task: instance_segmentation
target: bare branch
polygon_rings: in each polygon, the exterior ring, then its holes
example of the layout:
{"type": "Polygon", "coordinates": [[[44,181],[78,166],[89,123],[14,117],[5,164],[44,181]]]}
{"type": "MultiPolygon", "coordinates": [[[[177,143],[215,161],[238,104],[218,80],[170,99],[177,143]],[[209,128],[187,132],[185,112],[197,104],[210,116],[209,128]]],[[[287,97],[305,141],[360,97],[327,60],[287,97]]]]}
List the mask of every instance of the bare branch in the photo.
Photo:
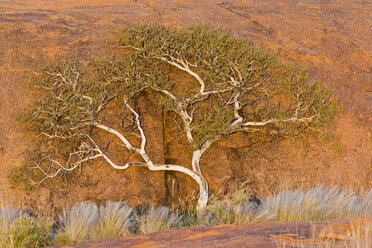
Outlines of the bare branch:
{"type": "Polygon", "coordinates": [[[165,58],[166,57],[157,57],[161,60],[167,63],[176,67],[181,70],[186,72],[192,76],[199,82],[200,86],[199,92],[198,95],[202,96],[204,95],[205,85],[204,81],[202,80],[198,74],[191,70],[185,62],[172,58],[175,60],[180,62],[181,64],[181,65],[165,58]]]}
{"type": "Polygon", "coordinates": [[[92,125],[96,127],[106,131],[113,134],[119,138],[127,148],[128,150],[133,151],[139,153],[141,152],[141,150],[137,148],[134,147],[121,133],[116,130],[99,123],[95,122],[93,122],[92,125]]]}
{"type": "Polygon", "coordinates": [[[145,152],[146,140],[147,142],[146,137],[144,133],[144,131],[141,125],[141,123],[139,119],[139,115],[126,101],[125,103],[126,107],[135,115],[135,119],[137,128],[140,132],[141,138],[141,149],[140,149],[142,153],[145,152]]]}
{"type": "Polygon", "coordinates": [[[259,122],[246,122],[242,125],[243,127],[256,126],[265,126],[269,124],[280,123],[296,123],[311,122],[315,117],[316,119],[317,115],[314,115],[310,117],[299,118],[295,117],[296,116],[286,119],[282,120],[278,119],[270,119],[265,121],[259,122]]]}

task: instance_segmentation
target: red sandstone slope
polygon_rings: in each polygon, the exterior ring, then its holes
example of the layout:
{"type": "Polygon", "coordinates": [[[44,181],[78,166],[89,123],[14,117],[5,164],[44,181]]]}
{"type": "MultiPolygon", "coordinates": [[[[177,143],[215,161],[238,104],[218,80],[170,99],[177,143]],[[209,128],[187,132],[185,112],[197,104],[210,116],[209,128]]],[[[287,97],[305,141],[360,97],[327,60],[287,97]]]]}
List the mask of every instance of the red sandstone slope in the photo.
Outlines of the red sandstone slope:
{"type": "MultiPolygon", "coordinates": [[[[278,223],[274,224],[262,224],[246,226],[224,225],[213,227],[200,226],[167,230],[146,235],[139,235],[106,240],[83,244],[60,246],[64,248],[89,248],[108,247],[112,248],[127,247],[145,248],[150,247],[155,248],[178,247],[176,248],[197,247],[234,247],[238,248],[242,247],[257,248],[276,248],[281,242],[277,237],[283,234],[293,233],[297,233],[301,236],[310,237],[313,228],[315,228],[316,224],[312,227],[309,223],[278,223]]],[[[325,223],[320,223],[317,225],[325,225],[325,223]]]]}
{"type": "MultiPolygon", "coordinates": [[[[221,178],[228,176],[232,179],[227,187],[233,188],[247,181],[249,190],[264,196],[280,189],[325,184],[332,184],[371,187],[372,183],[372,18],[372,3],[368,1],[351,0],[321,1],[312,0],[262,1],[203,1],[189,0],[143,1],[85,0],[43,1],[9,0],[0,2],[0,197],[6,202],[24,203],[46,208],[70,205],[75,201],[90,200],[103,202],[107,200],[125,200],[135,205],[146,201],[165,204],[182,199],[196,187],[189,179],[177,174],[151,173],[140,168],[117,172],[105,166],[96,165],[93,169],[87,168],[84,175],[78,177],[77,182],[50,189],[42,189],[30,196],[24,196],[9,189],[6,174],[9,168],[19,164],[27,158],[27,152],[38,146],[37,141],[25,135],[16,119],[18,114],[32,98],[25,87],[25,72],[38,70],[41,64],[52,63],[63,58],[78,58],[84,61],[101,54],[111,54],[110,50],[104,48],[103,42],[111,37],[125,23],[140,21],[157,22],[173,26],[201,22],[221,26],[228,31],[255,41],[273,51],[277,51],[282,59],[309,68],[311,77],[325,82],[345,104],[345,112],[336,118],[335,129],[339,144],[335,145],[341,153],[336,151],[331,144],[318,146],[315,142],[309,150],[291,141],[268,146],[258,145],[247,145],[245,135],[235,135],[214,145],[202,160],[202,167],[213,191],[218,188],[221,178]],[[171,183],[175,185],[175,192],[171,192],[171,183]]],[[[148,114],[144,121],[159,131],[149,134],[149,149],[156,157],[157,161],[171,160],[175,163],[184,163],[189,154],[181,152],[178,140],[170,141],[171,131],[163,136],[158,108],[144,109],[148,114]],[[173,148],[165,151],[166,145],[173,148]]],[[[143,106],[151,106],[151,102],[144,102],[143,106]]]]}
{"type": "Polygon", "coordinates": [[[355,218],[349,221],[320,222],[308,223],[303,222],[299,223],[270,223],[240,226],[232,225],[224,225],[212,227],[200,226],[167,230],[145,235],[129,236],[82,244],[58,246],[62,248],[91,248],[106,247],[111,248],[128,247],[145,248],[150,247],[155,248],[178,247],[176,248],[199,247],[231,247],[238,248],[242,247],[253,248],[309,248],[332,247],[330,240],[338,240],[337,247],[355,247],[366,248],[372,241],[372,236],[369,235],[363,236],[363,231],[368,225],[372,225],[372,216],[363,216],[365,217],[355,218]],[[348,236],[356,230],[359,230],[360,237],[353,235],[354,241],[348,236]],[[360,239],[359,243],[355,243],[356,239],[360,239]]]}

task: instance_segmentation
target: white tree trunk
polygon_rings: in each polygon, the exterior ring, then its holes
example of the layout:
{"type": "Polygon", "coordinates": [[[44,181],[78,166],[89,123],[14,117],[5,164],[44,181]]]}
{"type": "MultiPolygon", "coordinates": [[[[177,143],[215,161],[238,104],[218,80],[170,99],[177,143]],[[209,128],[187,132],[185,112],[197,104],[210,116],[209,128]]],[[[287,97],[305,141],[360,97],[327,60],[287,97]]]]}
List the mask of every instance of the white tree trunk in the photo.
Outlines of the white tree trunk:
{"type": "Polygon", "coordinates": [[[199,183],[199,196],[196,208],[198,209],[196,210],[200,210],[207,206],[209,197],[209,187],[208,183],[206,179],[202,173],[200,167],[200,160],[202,155],[202,151],[199,149],[193,152],[192,163],[192,167],[193,171],[199,174],[200,179],[201,183],[199,183]]]}
{"type": "Polygon", "coordinates": [[[100,149],[96,143],[92,140],[96,147],[95,151],[113,167],[116,169],[126,170],[129,166],[142,166],[147,168],[152,171],[177,171],[188,175],[194,179],[199,186],[199,196],[196,208],[199,210],[203,209],[208,204],[209,192],[209,188],[208,183],[206,179],[202,173],[200,167],[200,161],[201,157],[204,152],[210,145],[213,141],[206,142],[202,149],[194,150],[192,160],[192,170],[182,166],[169,164],[163,165],[155,165],[147,154],[145,150],[146,142],[146,137],[140,123],[138,114],[128,105],[127,105],[130,110],[135,114],[136,118],[137,127],[140,131],[142,140],[141,144],[141,148],[137,148],[132,145],[123,135],[116,130],[99,123],[92,123],[96,127],[102,129],[117,136],[129,150],[133,151],[141,155],[144,161],[145,162],[129,163],[122,165],[117,165],[100,149]]]}
{"type": "Polygon", "coordinates": [[[199,194],[199,196],[196,208],[197,210],[201,210],[207,206],[209,198],[209,193],[208,184],[206,180],[204,180],[207,185],[207,188],[205,188],[200,185],[199,194]]]}

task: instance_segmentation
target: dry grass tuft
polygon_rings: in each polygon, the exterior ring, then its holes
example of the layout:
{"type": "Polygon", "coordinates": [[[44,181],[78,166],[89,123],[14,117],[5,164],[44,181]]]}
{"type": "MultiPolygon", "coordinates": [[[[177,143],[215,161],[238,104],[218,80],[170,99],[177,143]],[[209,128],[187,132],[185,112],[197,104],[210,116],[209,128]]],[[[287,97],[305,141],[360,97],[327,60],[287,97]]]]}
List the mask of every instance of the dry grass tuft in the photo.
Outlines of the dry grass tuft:
{"type": "Polygon", "coordinates": [[[105,206],[101,206],[99,210],[99,219],[97,223],[93,226],[89,234],[90,240],[99,240],[127,235],[130,234],[130,229],[133,225],[132,217],[133,209],[127,205],[123,204],[119,202],[113,202],[109,201],[105,206]]]}
{"type": "Polygon", "coordinates": [[[99,217],[98,212],[98,208],[94,203],[82,202],[83,203],[75,204],[69,211],[65,209],[63,211],[63,215],[60,216],[61,227],[57,234],[55,238],[57,244],[76,243],[87,241],[89,237],[89,233],[92,226],[97,222],[99,217]]]}
{"type": "Polygon", "coordinates": [[[152,206],[145,214],[141,216],[137,216],[138,230],[141,233],[145,234],[155,232],[162,230],[165,230],[176,226],[180,224],[180,221],[182,216],[180,216],[176,213],[174,213],[170,214],[169,208],[161,206],[162,207],[155,208],[152,206]]]}

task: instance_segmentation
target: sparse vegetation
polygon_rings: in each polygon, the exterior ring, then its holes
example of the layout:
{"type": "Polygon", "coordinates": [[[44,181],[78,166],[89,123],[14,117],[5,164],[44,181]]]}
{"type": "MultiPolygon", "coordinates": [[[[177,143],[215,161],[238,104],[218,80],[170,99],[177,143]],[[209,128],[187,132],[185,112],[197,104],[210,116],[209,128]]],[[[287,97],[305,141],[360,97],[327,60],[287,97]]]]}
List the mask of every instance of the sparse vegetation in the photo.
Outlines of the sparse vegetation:
{"type": "Polygon", "coordinates": [[[97,223],[99,216],[98,208],[94,203],[82,202],[83,203],[75,204],[69,211],[64,208],[63,213],[60,217],[61,226],[59,231],[57,232],[56,239],[57,244],[70,243],[79,243],[85,241],[89,239],[89,233],[92,227],[97,223]]]}
{"type": "Polygon", "coordinates": [[[119,202],[109,202],[105,205],[99,208],[93,203],[84,202],[74,205],[70,210],[64,209],[63,214],[59,219],[59,229],[55,237],[56,244],[79,243],[90,240],[98,240],[116,237],[126,235],[130,233],[130,229],[133,225],[132,208],[119,202]]]}
{"type": "MultiPolygon", "coordinates": [[[[203,224],[222,224],[226,223],[243,224],[247,224],[263,222],[287,222],[331,220],[342,219],[347,219],[368,213],[372,213],[372,200],[371,196],[372,190],[366,193],[360,193],[362,198],[355,195],[354,191],[348,190],[341,190],[335,187],[331,188],[318,187],[314,187],[305,192],[298,190],[292,190],[284,191],[272,197],[263,200],[258,207],[256,203],[247,201],[234,204],[232,200],[226,199],[213,202],[206,208],[204,214],[199,216],[203,224]]],[[[244,193],[240,196],[244,198],[244,193]]]]}
{"type": "Polygon", "coordinates": [[[9,182],[11,188],[14,189],[19,188],[27,192],[32,190],[33,188],[32,181],[30,180],[37,180],[36,178],[40,177],[40,174],[39,174],[35,171],[29,169],[29,167],[27,163],[23,163],[22,165],[16,166],[10,168],[7,174],[7,178],[9,182]]]}
{"type": "Polygon", "coordinates": [[[119,202],[108,202],[105,206],[101,206],[99,210],[99,218],[96,224],[92,228],[89,235],[90,240],[98,240],[117,237],[126,235],[130,234],[132,229],[134,225],[133,217],[133,209],[127,205],[123,204],[119,202]]]}
{"type": "Polygon", "coordinates": [[[137,217],[138,228],[138,232],[141,233],[145,234],[159,231],[171,228],[180,225],[180,221],[181,217],[178,213],[171,213],[170,215],[170,211],[169,208],[161,206],[161,207],[156,208],[152,207],[146,211],[143,215],[137,217]]]}
{"type": "MultiPolygon", "coordinates": [[[[241,224],[246,224],[268,222],[284,222],[315,221],[341,219],[347,219],[366,214],[372,214],[372,189],[366,192],[361,192],[357,195],[350,191],[333,188],[316,187],[304,192],[297,190],[281,192],[275,196],[265,199],[258,205],[243,191],[233,194],[233,197],[222,199],[215,198],[202,212],[194,209],[186,209],[176,210],[172,213],[167,207],[156,207],[152,206],[141,211],[136,211],[121,202],[109,202],[105,205],[98,207],[93,203],[83,202],[75,205],[69,210],[65,208],[53,230],[52,223],[49,218],[38,218],[23,214],[20,210],[7,207],[1,209],[0,223],[2,228],[0,234],[1,246],[6,248],[31,247],[40,247],[53,244],[66,244],[77,243],[128,235],[149,233],[176,227],[196,225],[241,224]]],[[[354,242],[367,242],[360,238],[356,233],[354,242]]],[[[321,247],[340,247],[329,242],[328,246],[318,246],[321,247]]],[[[366,230],[367,235],[372,230],[366,230]]]]}
{"type": "Polygon", "coordinates": [[[40,218],[38,219],[32,216],[26,214],[17,209],[13,209],[8,206],[4,207],[0,210],[0,223],[1,227],[0,234],[0,246],[4,248],[31,248],[44,247],[48,245],[52,244],[51,227],[51,220],[44,218],[40,218]]]}
{"type": "Polygon", "coordinates": [[[44,229],[45,223],[38,223],[41,221],[46,221],[44,220],[38,220],[34,217],[23,215],[18,218],[12,223],[10,231],[7,233],[8,237],[3,241],[4,247],[14,247],[31,248],[44,247],[51,244],[51,239],[50,228],[44,229]]]}
{"type": "MultiPolygon", "coordinates": [[[[64,61],[55,66],[46,66],[33,80],[34,88],[39,90],[40,99],[27,114],[30,128],[38,137],[47,139],[50,144],[64,143],[58,154],[49,146],[50,153],[41,150],[36,159],[27,164],[33,173],[28,174],[34,184],[39,185],[46,180],[67,175],[79,170],[86,164],[98,160],[102,160],[115,169],[124,170],[132,166],[141,166],[153,171],[170,171],[183,173],[193,178],[199,187],[198,210],[207,206],[209,195],[209,185],[203,174],[200,162],[203,155],[217,140],[238,132],[246,132],[254,139],[267,142],[289,137],[306,137],[311,134],[322,133],[325,126],[339,109],[338,101],[332,100],[332,92],[324,88],[320,82],[310,81],[306,70],[279,62],[276,57],[244,39],[232,36],[219,29],[202,25],[191,26],[181,29],[172,29],[159,25],[129,25],[123,29],[118,38],[110,43],[113,47],[126,50],[126,55],[117,55],[109,58],[97,59],[89,65],[84,65],[76,61],[64,61]],[[151,128],[144,129],[138,98],[146,92],[151,92],[157,96],[152,100],[164,108],[169,116],[173,117],[175,126],[192,153],[192,158],[189,164],[155,164],[147,149],[147,132],[152,132],[151,128]],[[109,146],[100,138],[104,133],[105,139],[112,139],[123,151],[123,155],[118,158],[112,156],[109,146]],[[110,119],[110,111],[114,111],[114,105],[120,120],[110,119]]],[[[23,180],[13,173],[13,178],[16,184],[23,180]]]]}
{"type": "Polygon", "coordinates": [[[336,187],[330,188],[317,187],[315,188],[311,188],[309,191],[305,192],[299,190],[289,191],[284,191],[273,197],[265,200],[262,205],[262,208],[267,208],[268,212],[275,213],[274,221],[279,222],[308,221],[334,220],[337,219],[346,219],[358,216],[364,213],[372,213],[372,198],[360,198],[351,190],[340,190],[336,187]]]}

